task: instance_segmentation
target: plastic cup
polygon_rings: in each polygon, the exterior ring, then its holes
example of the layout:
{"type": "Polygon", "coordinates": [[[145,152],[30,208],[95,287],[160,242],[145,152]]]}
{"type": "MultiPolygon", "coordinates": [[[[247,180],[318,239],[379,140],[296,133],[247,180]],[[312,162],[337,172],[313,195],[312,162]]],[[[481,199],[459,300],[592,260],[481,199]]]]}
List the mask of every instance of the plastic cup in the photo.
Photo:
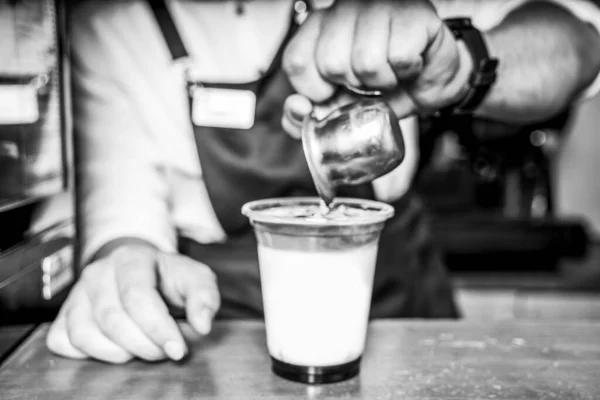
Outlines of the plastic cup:
{"type": "Polygon", "coordinates": [[[268,350],[271,357],[273,372],[281,377],[305,383],[330,383],[352,378],[358,374],[366,339],[374,274],[380,234],[386,220],[393,215],[393,207],[384,203],[360,199],[338,198],[333,202],[334,210],[327,218],[318,213],[320,198],[278,198],[255,201],[244,205],[242,211],[250,220],[257,238],[259,263],[268,350]]]}

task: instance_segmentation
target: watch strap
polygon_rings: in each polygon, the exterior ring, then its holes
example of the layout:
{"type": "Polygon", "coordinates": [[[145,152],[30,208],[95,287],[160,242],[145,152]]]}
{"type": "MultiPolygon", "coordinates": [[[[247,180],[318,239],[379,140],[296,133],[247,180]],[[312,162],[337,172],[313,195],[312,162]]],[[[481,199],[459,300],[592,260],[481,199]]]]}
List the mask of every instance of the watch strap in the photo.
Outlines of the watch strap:
{"type": "Polygon", "coordinates": [[[471,114],[484,100],[497,78],[497,69],[499,61],[495,58],[491,58],[485,42],[480,31],[472,25],[471,20],[467,18],[453,18],[444,20],[446,26],[450,29],[456,40],[462,40],[465,44],[470,53],[473,60],[474,67],[473,72],[469,80],[469,88],[464,98],[450,107],[451,114],[471,114]]]}

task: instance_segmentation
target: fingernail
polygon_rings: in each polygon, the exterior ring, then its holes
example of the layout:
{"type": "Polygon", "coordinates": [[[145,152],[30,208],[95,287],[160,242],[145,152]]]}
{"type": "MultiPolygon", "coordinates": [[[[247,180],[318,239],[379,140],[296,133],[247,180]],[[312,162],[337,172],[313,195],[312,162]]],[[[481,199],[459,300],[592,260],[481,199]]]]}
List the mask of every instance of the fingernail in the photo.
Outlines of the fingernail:
{"type": "Polygon", "coordinates": [[[298,113],[293,111],[293,110],[288,108],[286,111],[289,121],[297,125],[302,123],[304,118],[304,116],[298,113]]]}
{"type": "Polygon", "coordinates": [[[290,113],[293,119],[294,118],[296,120],[302,122],[304,118],[306,116],[302,114],[294,111],[295,110],[290,110],[290,113]]]}
{"type": "Polygon", "coordinates": [[[165,344],[163,348],[165,352],[169,358],[175,361],[179,361],[185,356],[186,350],[183,344],[179,342],[174,341],[170,341],[165,344]]]}
{"type": "Polygon", "coordinates": [[[211,329],[212,323],[212,313],[210,309],[206,308],[205,308],[200,311],[199,316],[199,320],[201,323],[200,333],[205,335],[209,333],[211,329]]]}

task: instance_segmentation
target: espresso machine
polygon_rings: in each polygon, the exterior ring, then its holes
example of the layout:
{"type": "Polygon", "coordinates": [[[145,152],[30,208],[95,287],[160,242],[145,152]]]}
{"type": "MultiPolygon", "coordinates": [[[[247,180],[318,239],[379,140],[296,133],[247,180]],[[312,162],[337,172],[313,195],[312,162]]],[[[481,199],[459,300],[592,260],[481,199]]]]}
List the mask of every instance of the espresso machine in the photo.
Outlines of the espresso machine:
{"type": "Polygon", "coordinates": [[[552,177],[553,159],[570,119],[571,111],[566,110],[552,119],[533,124],[513,125],[466,116],[422,120],[420,169],[415,184],[431,210],[434,235],[450,269],[457,271],[498,272],[553,272],[562,260],[583,258],[586,254],[589,240],[585,220],[559,218],[555,213],[553,195],[555,190],[552,177]]]}
{"type": "Polygon", "coordinates": [[[0,0],[0,325],[48,320],[53,317],[75,277],[77,253],[72,139],[69,100],[68,57],[69,53],[66,31],[65,3],[57,0],[0,0]]]}

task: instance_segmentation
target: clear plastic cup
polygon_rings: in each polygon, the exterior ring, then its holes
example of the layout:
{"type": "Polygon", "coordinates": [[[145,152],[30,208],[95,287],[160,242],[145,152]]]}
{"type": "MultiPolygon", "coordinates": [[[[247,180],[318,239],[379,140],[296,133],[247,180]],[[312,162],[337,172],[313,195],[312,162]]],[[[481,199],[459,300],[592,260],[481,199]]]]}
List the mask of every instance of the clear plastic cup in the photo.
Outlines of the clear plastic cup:
{"type": "Polygon", "coordinates": [[[337,198],[333,203],[333,211],[324,218],[319,211],[320,199],[316,197],[265,199],[244,204],[242,211],[250,220],[258,240],[258,253],[268,350],[272,360],[272,369],[278,375],[291,380],[307,383],[328,383],[348,379],[358,374],[366,338],[374,274],[380,234],[386,220],[394,214],[393,207],[384,203],[361,199],[337,198]]]}

